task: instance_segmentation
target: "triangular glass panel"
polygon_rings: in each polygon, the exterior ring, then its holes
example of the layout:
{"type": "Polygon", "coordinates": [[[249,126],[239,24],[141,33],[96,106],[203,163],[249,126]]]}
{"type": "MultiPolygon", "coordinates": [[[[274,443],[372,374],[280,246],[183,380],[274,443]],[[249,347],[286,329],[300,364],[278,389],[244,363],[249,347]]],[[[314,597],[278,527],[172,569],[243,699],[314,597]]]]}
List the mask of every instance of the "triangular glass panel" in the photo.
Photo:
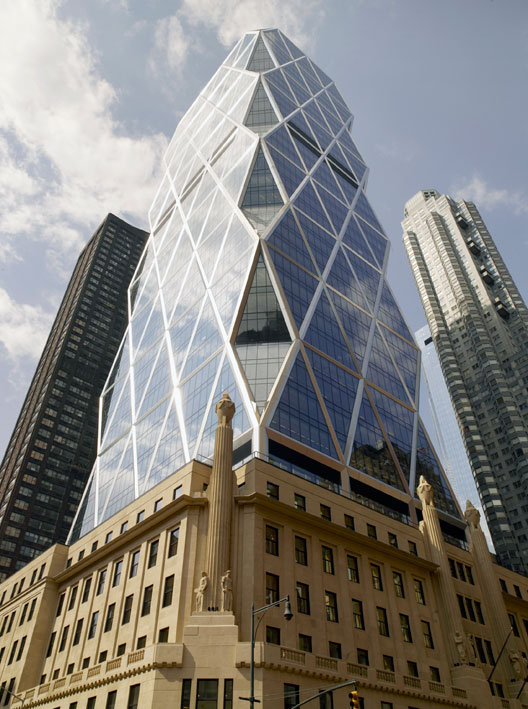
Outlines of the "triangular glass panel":
{"type": "Polygon", "coordinates": [[[300,70],[304,78],[312,93],[315,94],[321,91],[322,86],[320,81],[317,75],[313,69],[307,57],[302,57],[297,64],[298,69],[300,70]]]}
{"type": "Polygon", "coordinates": [[[217,425],[216,404],[221,398],[224,392],[227,392],[235,405],[235,413],[231,423],[233,431],[233,438],[235,439],[250,428],[249,420],[237,385],[236,383],[228,360],[226,356],[216,387],[215,392],[211,401],[202,436],[198,448],[198,458],[211,458],[214,451],[214,442],[217,425]]]}
{"type": "Polygon", "coordinates": [[[345,450],[359,379],[336,365],[324,357],[307,348],[307,354],[328,413],[343,454],[345,450]]]}
{"type": "Polygon", "coordinates": [[[131,445],[132,434],[129,434],[98,456],[98,471],[96,474],[96,483],[93,489],[94,497],[97,490],[98,504],[98,522],[101,522],[101,514],[107,499],[117,473],[119,469],[123,454],[127,445],[131,445]]]}
{"type": "Polygon", "coordinates": [[[411,342],[414,342],[413,337],[405,322],[398,306],[391,292],[386,280],[383,285],[382,293],[380,301],[379,310],[377,316],[380,321],[411,342]]]}
{"type": "Polygon", "coordinates": [[[303,54],[298,48],[284,33],[280,32],[280,35],[287,48],[288,48],[293,58],[296,59],[304,56],[303,54]]]}
{"type": "Polygon", "coordinates": [[[215,228],[208,235],[203,238],[198,248],[198,255],[204,271],[207,282],[211,283],[213,276],[214,270],[223,248],[226,231],[228,224],[228,220],[226,219],[215,228]]]}
{"type": "Polygon", "coordinates": [[[311,130],[315,136],[319,145],[324,153],[332,141],[332,136],[326,127],[320,124],[324,120],[317,108],[315,101],[312,101],[302,108],[307,122],[310,126],[311,130]],[[319,120],[318,120],[313,116],[317,116],[319,120]]]}
{"type": "Polygon", "coordinates": [[[341,135],[339,139],[340,144],[347,150],[347,156],[350,152],[354,154],[360,161],[364,162],[356,146],[353,141],[349,132],[345,130],[341,135]]]}
{"type": "Polygon", "coordinates": [[[437,458],[427,437],[421,421],[420,420],[418,431],[416,466],[416,478],[417,484],[422,474],[434,489],[434,506],[460,519],[460,517],[457,507],[437,458]]]}
{"type": "Polygon", "coordinates": [[[350,262],[364,293],[371,310],[373,313],[375,305],[381,274],[369,265],[353,252],[347,250],[346,254],[347,258],[350,262]]]}
{"type": "Polygon", "coordinates": [[[179,284],[180,288],[178,293],[171,298],[175,304],[169,319],[169,327],[192,305],[205,294],[205,287],[199,266],[195,257],[193,257],[184,275],[180,280],[179,284]]]}
{"type": "MultiPolygon", "coordinates": [[[[119,470],[109,491],[105,506],[98,522],[101,523],[105,521],[118,511],[122,509],[134,500],[136,488],[135,481],[133,453],[133,442],[131,437],[130,442],[121,462],[119,470]]],[[[100,498],[100,509],[101,507],[101,496],[100,498]]]]}
{"type": "Polygon", "coordinates": [[[150,348],[133,366],[134,378],[134,387],[136,416],[139,412],[140,404],[145,393],[146,387],[158,356],[161,349],[162,345],[158,344],[150,348]]]}
{"type": "Polygon", "coordinates": [[[252,54],[252,46],[250,45],[241,52],[235,61],[233,66],[239,68],[244,68],[248,62],[249,58],[252,54]]]}
{"type": "Polygon", "coordinates": [[[365,377],[375,385],[402,401],[409,403],[409,399],[398,373],[382,339],[378,330],[376,328],[374,336],[365,377]]]}
{"type": "Polygon", "coordinates": [[[87,484],[72,526],[71,535],[72,540],[77,540],[96,526],[95,513],[95,465],[87,484]]]}
{"type": "Polygon", "coordinates": [[[305,336],[305,340],[314,347],[351,369],[356,370],[356,365],[349,351],[343,335],[327,297],[323,290],[312,317],[305,336]]]}
{"type": "Polygon", "coordinates": [[[388,240],[376,231],[362,220],[358,218],[358,222],[373,253],[380,268],[382,268],[388,244],[388,240]]]}
{"type": "MultiPolygon", "coordinates": [[[[309,172],[319,159],[321,154],[319,149],[313,138],[300,128],[291,120],[288,124],[288,129],[295,142],[296,147],[300,154],[307,172],[309,172]]],[[[296,121],[300,116],[300,114],[297,114],[293,117],[296,121]]]]}
{"type": "Polygon", "coordinates": [[[130,331],[128,328],[121,342],[118,353],[114,361],[114,363],[105,383],[103,392],[107,391],[128,372],[130,365],[130,331]]]}
{"type": "Polygon", "coordinates": [[[384,429],[391,444],[407,483],[409,483],[410,467],[412,452],[413,430],[415,413],[402,405],[373,388],[366,386],[371,396],[384,429]]]}
{"type": "Polygon", "coordinates": [[[347,337],[348,343],[354,354],[357,362],[361,368],[362,365],[371,328],[374,319],[358,308],[341,296],[333,291],[329,291],[330,297],[336,309],[339,319],[347,337]]]}
{"type": "Polygon", "coordinates": [[[206,297],[201,311],[200,318],[193,336],[182,373],[182,378],[185,378],[214,352],[221,347],[223,343],[213,311],[208,297],[206,297]]]}
{"type": "MultiPolygon", "coordinates": [[[[272,83],[272,82],[268,82],[269,89],[278,108],[284,120],[293,113],[297,108],[296,104],[281,91],[272,83]]],[[[265,75],[267,79],[268,75],[265,75]]]]}
{"type": "MultiPolygon", "coordinates": [[[[327,92],[331,99],[338,112],[342,117],[344,122],[348,121],[352,116],[341,95],[337,89],[334,83],[330,83],[327,88],[327,92]]],[[[320,77],[322,73],[320,69],[314,65],[314,67],[317,71],[318,73],[320,77]]],[[[324,82],[326,87],[328,82],[324,82]]]]}
{"type": "Polygon", "coordinates": [[[305,177],[305,173],[299,169],[291,162],[284,157],[279,153],[270,147],[270,153],[280,177],[282,183],[288,195],[291,196],[305,177]]]}
{"type": "Polygon", "coordinates": [[[143,399],[138,410],[137,417],[142,416],[159,402],[165,398],[173,389],[173,384],[171,378],[168,350],[163,339],[159,355],[155,365],[143,399]]]}
{"type": "Polygon", "coordinates": [[[186,311],[181,315],[171,328],[169,332],[171,338],[172,350],[177,378],[180,379],[180,373],[181,367],[201,309],[203,305],[203,301],[207,296],[202,299],[199,299],[186,311]]]}
{"type": "Polygon", "coordinates": [[[265,32],[266,40],[277,60],[277,64],[282,65],[293,60],[292,58],[276,30],[273,30],[265,32]]]}
{"type": "Polygon", "coordinates": [[[416,392],[416,384],[418,365],[418,350],[402,339],[384,327],[381,327],[381,331],[388,345],[392,355],[396,362],[400,374],[403,378],[412,399],[415,400],[416,392]]]}
{"type": "Polygon", "coordinates": [[[343,154],[345,158],[346,163],[349,165],[351,170],[356,175],[359,182],[362,180],[363,176],[366,171],[366,166],[360,161],[349,151],[343,149],[343,154]]]}
{"type": "MultiPolygon", "coordinates": [[[[142,334],[140,334],[140,343],[134,347],[134,361],[141,357],[142,353],[163,335],[165,327],[160,297],[155,302],[148,322],[142,334]]],[[[137,335],[134,333],[134,341],[137,342],[137,335]]]]}
{"type": "Polygon", "coordinates": [[[375,216],[369,203],[367,199],[362,190],[361,190],[358,197],[354,210],[376,229],[381,232],[384,232],[379,222],[375,216]]]}
{"type": "Polygon", "coordinates": [[[166,400],[152,411],[136,425],[136,456],[138,483],[140,490],[149,471],[152,458],[154,454],[162,423],[171,404],[171,400],[166,400]]]}
{"type": "Polygon", "coordinates": [[[337,135],[342,128],[343,124],[330,101],[324,92],[317,97],[316,102],[325,119],[332,131],[334,135],[337,135]]]}
{"type": "Polygon", "coordinates": [[[264,154],[261,147],[259,147],[256,160],[240,207],[255,229],[260,233],[269,225],[284,203],[276,184],[264,154]]]}
{"type": "Polygon", "coordinates": [[[333,83],[326,73],[321,70],[318,65],[316,65],[311,59],[310,62],[313,68],[320,80],[323,86],[326,86],[333,83]]]}
{"type": "Polygon", "coordinates": [[[259,410],[263,408],[283,360],[288,350],[291,339],[283,314],[261,254],[260,254],[244,308],[235,341],[235,347],[259,410]]]}
{"type": "Polygon", "coordinates": [[[162,280],[162,289],[167,313],[171,312],[175,303],[175,298],[181,285],[182,276],[186,269],[192,257],[192,246],[189,238],[184,228],[177,246],[170,257],[168,256],[165,264],[161,263],[161,268],[164,273],[162,280]]]}
{"type": "Polygon", "coordinates": [[[259,35],[255,44],[251,58],[246,68],[250,71],[259,72],[268,70],[274,68],[274,63],[263,41],[262,35],[259,35]]]}
{"type": "Polygon", "coordinates": [[[321,273],[323,273],[331,253],[336,243],[336,239],[325,231],[314,222],[303,214],[299,212],[297,216],[303,232],[316,261],[321,273]]]}
{"type": "Polygon", "coordinates": [[[299,168],[304,169],[304,166],[294,145],[289,132],[285,125],[281,125],[279,128],[265,138],[265,141],[268,146],[274,148],[287,157],[299,168]]]}
{"type": "Polygon", "coordinates": [[[285,257],[273,249],[270,249],[270,255],[272,259],[289,306],[296,324],[298,328],[300,328],[313,297],[319,281],[285,257]]]}
{"type": "Polygon", "coordinates": [[[316,270],[301,233],[291,211],[288,211],[276,226],[270,234],[267,239],[268,244],[275,247],[280,250],[296,262],[313,272],[316,270]]]}
{"type": "Polygon", "coordinates": [[[327,279],[327,283],[341,293],[350,300],[366,309],[367,304],[362,290],[346,258],[342,246],[338,251],[327,279]]]}
{"type": "Polygon", "coordinates": [[[343,234],[342,239],[344,244],[354,250],[358,254],[367,260],[371,263],[375,263],[373,258],[373,254],[368,247],[363,234],[354,215],[353,214],[343,234]]]}
{"type": "Polygon", "coordinates": [[[347,208],[326,190],[321,187],[315,189],[316,190],[329,215],[334,227],[335,233],[339,235],[340,232],[348,213],[347,208]]]}
{"type": "Polygon", "coordinates": [[[331,232],[334,231],[324,211],[319,198],[310,181],[308,181],[305,185],[302,190],[297,196],[294,202],[294,206],[298,209],[302,211],[324,228],[331,232]]]}
{"type": "Polygon", "coordinates": [[[182,440],[175,407],[172,403],[163,430],[148,477],[144,480],[143,489],[140,488],[140,494],[151,488],[172,474],[182,466],[184,462],[184,458],[182,440]]]}
{"type": "Polygon", "coordinates": [[[196,443],[212,392],[213,385],[220,363],[223,353],[219,353],[196,372],[181,386],[183,412],[184,416],[189,454],[193,457],[196,443]]]}
{"type": "Polygon", "coordinates": [[[262,135],[270,130],[270,128],[278,123],[278,119],[264,88],[263,84],[259,82],[255,93],[246,119],[244,124],[260,135],[262,135]]]}
{"type": "Polygon", "coordinates": [[[338,456],[321,407],[301,353],[299,353],[287,380],[270,425],[271,428],[324,454],[337,459],[338,456]]]}
{"type": "Polygon", "coordinates": [[[283,71],[286,76],[288,83],[298,105],[304,105],[311,97],[306,87],[301,85],[298,79],[300,79],[294,70],[294,66],[291,64],[284,67],[283,71]]]}
{"type": "Polygon", "coordinates": [[[313,174],[313,179],[320,185],[324,187],[335,197],[336,197],[342,201],[346,201],[344,196],[339,186],[333,170],[331,170],[326,160],[323,160],[319,165],[317,169],[313,174]]]}
{"type": "Polygon", "coordinates": [[[272,89],[278,90],[287,98],[289,102],[297,108],[295,98],[288,84],[285,79],[283,72],[279,69],[273,71],[266,74],[265,79],[267,81],[271,88],[274,97],[276,92],[272,89]]]}
{"type": "Polygon", "coordinates": [[[355,432],[353,446],[349,463],[354,468],[367,474],[372,477],[400,490],[405,489],[386,438],[366,393],[364,392],[355,432]]]}
{"type": "MultiPolygon", "coordinates": [[[[157,292],[159,288],[159,283],[157,275],[157,271],[155,263],[152,263],[152,265],[148,275],[142,275],[139,286],[139,297],[136,298],[133,304],[133,309],[134,315],[142,308],[150,301],[157,292]]],[[[154,248],[152,245],[151,249],[154,253],[154,248]]],[[[143,274],[147,274],[145,270],[143,274]]]]}
{"type": "Polygon", "coordinates": [[[128,376],[115,385],[116,386],[105,395],[105,399],[110,396],[110,401],[106,421],[101,440],[101,447],[105,447],[113,441],[120,437],[131,426],[130,377],[128,376]]]}

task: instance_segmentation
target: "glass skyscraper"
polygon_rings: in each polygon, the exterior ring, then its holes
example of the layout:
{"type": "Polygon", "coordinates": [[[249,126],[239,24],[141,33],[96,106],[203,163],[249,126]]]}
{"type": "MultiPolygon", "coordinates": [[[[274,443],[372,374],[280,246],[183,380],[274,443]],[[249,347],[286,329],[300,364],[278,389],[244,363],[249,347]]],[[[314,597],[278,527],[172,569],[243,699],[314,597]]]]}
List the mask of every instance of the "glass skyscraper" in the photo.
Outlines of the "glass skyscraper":
{"type": "Polygon", "coordinates": [[[419,352],[386,280],[388,240],[365,195],[367,167],[351,136],[352,115],[331,79],[278,30],[262,30],[245,34],[181,120],[164,158],[165,174],[150,211],[151,236],[129,289],[129,324],[101,399],[99,452],[71,537],[82,536],[191,459],[212,456],[216,402],[226,390],[236,405],[234,462],[258,453],[320,485],[343,492],[396,518],[418,521],[421,513],[414,494],[421,473],[435,488],[435,504],[442,511],[446,534],[465,539],[460,513],[417,412],[419,380],[419,352]]]}
{"type": "Polygon", "coordinates": [[[528,574],[528,503],[526,482],[528,474],[528,310],[475,205],[463,200],[457,201],[434,190],[423,190],[407,201],[403,223],[404,242],[434,342],[457,417],[495,548],[502,564],[528,574]]]}

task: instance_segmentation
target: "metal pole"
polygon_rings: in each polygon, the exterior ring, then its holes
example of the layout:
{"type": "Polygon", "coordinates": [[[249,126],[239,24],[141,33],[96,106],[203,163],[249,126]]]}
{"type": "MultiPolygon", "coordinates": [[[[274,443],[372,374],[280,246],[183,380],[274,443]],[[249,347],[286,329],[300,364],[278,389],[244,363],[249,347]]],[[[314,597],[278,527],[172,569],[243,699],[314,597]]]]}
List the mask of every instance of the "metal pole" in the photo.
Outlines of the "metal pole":
{"type": "Polygon", "coordinates": [[[507,643],[513,631],[513,628],[511,628],[503,644],[498,656],[492,669],[488,677],[488,683],[490,680],[494,673],[496,668],[505,648],[506,648],[507,643]]]}
{"type": "Polygon", "coordinates": [[[250,666],[250,694],[249,701],[251,709],[253,708],[255,700],[254,693],[254,654],[255,644],[254,621],[254,601],[251,607],[251,643],[250,666]]]}

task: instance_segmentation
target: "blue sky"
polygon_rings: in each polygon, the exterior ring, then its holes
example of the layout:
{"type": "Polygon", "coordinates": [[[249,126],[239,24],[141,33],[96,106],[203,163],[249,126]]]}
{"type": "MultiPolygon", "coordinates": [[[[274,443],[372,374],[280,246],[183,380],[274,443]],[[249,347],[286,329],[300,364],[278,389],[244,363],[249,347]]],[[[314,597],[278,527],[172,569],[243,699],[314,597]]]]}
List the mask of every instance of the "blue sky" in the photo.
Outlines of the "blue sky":
{"type": "Polygon", "coordinates": [[[278,25],[333,78],[355,116],[353,136],[371,169],[367,193],[393,245],[388,278],[413,330],[425,321],[401,241],[401,222],[404,202],[420,189],[432,187],[476,202],[522,293],[526,296],[528,196],[528,2],[522,0],[206,0],[2,0],[0,7],[0,213],[0,392],[0,451],[5,448],[46,337],[79,251],[109,210],[139,226],[146,226],[146,216],[159,179],[162,153],[180,117],[245,30],[278,25]]]}

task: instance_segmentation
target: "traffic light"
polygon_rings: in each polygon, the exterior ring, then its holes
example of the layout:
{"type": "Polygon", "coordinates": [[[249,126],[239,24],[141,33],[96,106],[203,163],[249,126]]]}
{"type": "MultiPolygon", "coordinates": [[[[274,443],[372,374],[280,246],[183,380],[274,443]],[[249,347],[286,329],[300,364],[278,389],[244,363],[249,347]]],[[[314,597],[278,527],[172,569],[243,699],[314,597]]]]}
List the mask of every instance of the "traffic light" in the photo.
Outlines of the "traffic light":
{"type": "Polygon", "coordinates": [[[351,709],[360,709],[360,701],[359,694],[357,690],[353,690],[349,692],[350,708],[351,709]]]}

